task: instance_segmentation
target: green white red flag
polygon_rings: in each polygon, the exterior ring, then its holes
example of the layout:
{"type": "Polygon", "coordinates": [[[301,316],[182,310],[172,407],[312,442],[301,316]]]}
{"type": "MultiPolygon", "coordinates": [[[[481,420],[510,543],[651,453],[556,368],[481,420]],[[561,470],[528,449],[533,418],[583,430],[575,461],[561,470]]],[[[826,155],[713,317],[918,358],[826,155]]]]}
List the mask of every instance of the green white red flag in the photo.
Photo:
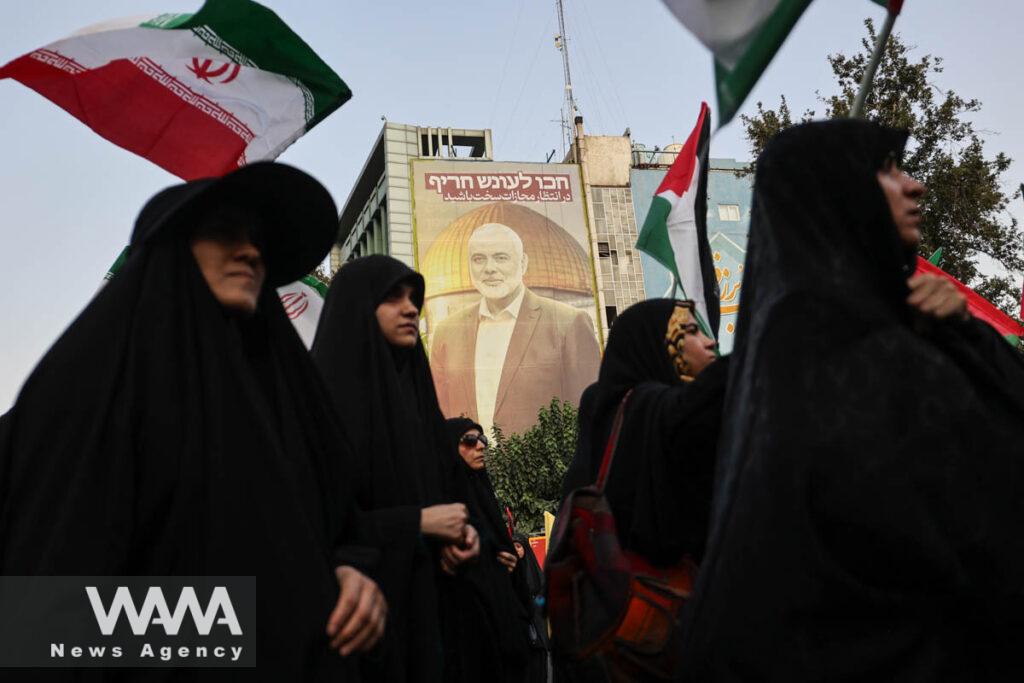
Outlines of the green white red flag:
{"type": "Polygon", "coordinates": [[[1003,312],[990,302],[930,261],[918,256],[917,261],[917,266],[915,274],[927,273],[947,278],[967,297],[968,312],[974,317],[987,323],[993,327],[1010,342],[1016,345],[1020,339],[1024,339],[1024,327],[1003,312]]]}
{"type": "Polygon", "coordinates": [[[220,175],[251,161],[274,159],[287,147],[352,96],[342,79],[297,35],[270,10],[250,0],[208,0],[195,14],[165,14],[145,20],[116,20],[90,27],[18,58],[0,68],[0,77],[17,80],[54,102],[108,140],[143,157],[185,180],[220,175]]]}
{"type": "Polygon", "coordinates": [[[710,108],[703,101],[696,125],[657,190],[639,235],[636,247],[658,261],[671,272],[684,297],[694,300],[699,324],[708,336],[717,339],[720,310],[719,293],[707,231],[707,184],[710,131],[710,108]]]}
{"type": "Polygon", "coordinates": [[[308,350],[312,346],[327,290],[327,286],[323,282],[312,276],[305,276],[300,280],[289,285],[280,287],[277,291],[286,314],[299,334],[308,350]]]}
{"type": "Polygon", "coordinates": [[[688,30],[713,53],[720,126],[731,120],[806,8],[812,0],[663,0],[668,8],[688,30]]]}

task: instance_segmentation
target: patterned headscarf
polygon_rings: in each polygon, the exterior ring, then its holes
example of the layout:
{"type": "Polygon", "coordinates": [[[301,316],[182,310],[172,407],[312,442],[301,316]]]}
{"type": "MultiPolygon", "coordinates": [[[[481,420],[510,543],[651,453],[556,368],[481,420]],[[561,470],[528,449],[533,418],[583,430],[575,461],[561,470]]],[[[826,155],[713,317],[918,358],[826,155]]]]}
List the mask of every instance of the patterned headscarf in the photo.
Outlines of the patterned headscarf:
{"type": "Polygon", "coordinates": [[[693,381],[692,371],[684,355],[684,347],[686,335],[698,333],[699,329],[698,325],[694,322],[694,304],[692,300],[682,300],[677,302],[672,314],[668,321],[665,336],[665,342],[668,354],[679,379],[685,382],[693,381]]]}

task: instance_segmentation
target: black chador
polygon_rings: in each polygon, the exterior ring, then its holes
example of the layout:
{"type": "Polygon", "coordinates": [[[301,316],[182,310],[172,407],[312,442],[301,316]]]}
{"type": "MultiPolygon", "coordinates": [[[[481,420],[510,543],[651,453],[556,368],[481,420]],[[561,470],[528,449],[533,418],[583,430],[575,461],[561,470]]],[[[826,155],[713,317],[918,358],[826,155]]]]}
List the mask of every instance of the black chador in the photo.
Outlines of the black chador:
{"type": "Polygon", "coordinates": [[[773,138],[758,161],[742,304],[729,380],[709,545],[689,614],[684,660],[693,681],[955,681],[1022,680],[1024,629],[1024,371],[1015,352],[982,322],[922,320],[906,303],[914,255],[902,244],[876,173],[902,154],[906,134],[860,120],[800,125],[773,138]]]}
{"type": "Polygon", "coordinates": [[[313,359],[322,372],[342,422],[352,456],[343,463],[349,484],[354,488],[359,507],[372,519],[385,550],[379,575],[389,606],[387,634],[379,655],[364,663],[369,679],[392,682],[441,680],[442,650],[438,621],[439,547],[420,535],[421,510],[429,506],[463,500],[464,489],[438,404],[426,355],[419,340],[411,349],[391,346],[380,329],[375,310],[398,285],[411,284],[417,309],[423,306],[424,278],[394,258],[371,255],[344,265],[336,274],[327,297],[312,350],[313,359]]]}
{"type": "MultiPolygon", "coordinates": [[[[338,547],[350,531],[350,502],[336,468],[338,431],[321,378],[281,306],[275,287],[299,278],[321,260],[329,248],[335,227],[335,206],[326,190],[306,174],[282,165],[259,162],[226,176],[168,188],[149,201],[137,220],[127,262],[47,352],[22,389],[0,432],[0,575],[63,575],[256,576],[260,599],[257,622],[250,625],[261,677],[282,681],[351,681],[351,664],[329,649],[324,627],[339,591],[332,567],[345,562],[338,547]],[[243,207],[266,264],[266,277],[252,316],[230,315],[214,296],[190,249],[190,235],[203,214],[225,202],[243,207]]],[[[250,672],[207,671],[212,680],[228,680],[250,672]]],[[[196,670],[178,669],[173,675],[191,680],[196,670]]],[[[135,680],[123,671],[111,673],[118,680],[135,680]]]]}
{"type": "Polygon", "coordinates": [[[523,555],[515,570],[522,573],[526,583],[530,604],[531,629],[529,634],[530,650],[526,683],[544,683],[548,680],[549,658],[549,640],[547,622],[544,616],[543,605],[538,601],[544,598],[544,575],[527,537],[523,534],[517,533],[513,535],[513,542],[523,548],[523,555]]]}
{"type": "Polygon", "coordinates": [[[682,346],[683,325],[674,323],[681,315],[689,320],[690,307],[670,299],[653,299],[631,306],[615,321],[603,359],[598,382],[588,388],[581,403],[577,450],[563,484],[563,493],[595,482],[617,409],[627,391],[632,391],[627,402],[617,453],[607,481],[606,494],[615,515],[618,534],[624,548],[636,552],[657,565],[672,566],[686,556],[699,563],[705,548],[717,444],[721,422],[728,357],[712,362],[694,378],[679,366],[668,348],[682,346]]]}
{"type": "MultiPolygon", "coordinates": [[[[527,667],[530,598],[525,575],[518,566],[512,574],[497,559],[497,552],[516,554],[492,484],[486,469],[474,470],[462,462],[466,494],[465,500],[474,526],[478,529],[481,540],[481,554],[479,560],[459,570],[456,577],[442,577],[443,610],[441,614],[445,648],[445,682],[470,683],[482,680],[522,683],[527,667]]],[[[454,418],[447,421],[449,447],[456,455],[461,437],[471,429],[483,434],[483,428],[468,418],[454,418]]]]}

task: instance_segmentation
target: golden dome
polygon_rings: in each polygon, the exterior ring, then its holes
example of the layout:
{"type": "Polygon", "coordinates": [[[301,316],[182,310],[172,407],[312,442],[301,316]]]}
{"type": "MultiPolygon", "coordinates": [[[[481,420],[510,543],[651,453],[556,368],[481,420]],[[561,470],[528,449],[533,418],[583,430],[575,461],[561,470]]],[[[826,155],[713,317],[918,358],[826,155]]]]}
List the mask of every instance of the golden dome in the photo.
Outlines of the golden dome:
{"type": "Polygon", "coordinates": [[[438,234],[420,263],[420,270],[425,279],[427,298],[462,292],[474,291],[469,272],[468,240],[475,228],[488,223],[500,223],[513,229],[521,239],[529,262],[523,282],[530,288],[546,288],[588,294],[592,293],[590,273],[586,252],[574,238],[562,227],[542,214],[527,207],[507,202],[494,202],[480,207],[457,218],[438,234]]]}

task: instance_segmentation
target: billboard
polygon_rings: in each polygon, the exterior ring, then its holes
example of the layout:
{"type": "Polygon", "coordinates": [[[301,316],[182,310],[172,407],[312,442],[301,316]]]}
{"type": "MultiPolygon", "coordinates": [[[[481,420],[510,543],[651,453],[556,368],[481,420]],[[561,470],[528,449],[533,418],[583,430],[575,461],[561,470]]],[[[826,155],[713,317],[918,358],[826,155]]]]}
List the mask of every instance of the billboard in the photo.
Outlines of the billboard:
{"type": "Polygon", "coordinates": [[[539,409],[557,398],[577,405],[584,387],[596,380],[600,359],[594,272],[579,173],[575,165],[436,160],[412,160],[414,244],[417,267],[426,280],[423,330],[441,409],[447,418],[465,415],[480,423],[488,434],[498,424],[504,433],[522,433],[535,424],[539,409]]]}

